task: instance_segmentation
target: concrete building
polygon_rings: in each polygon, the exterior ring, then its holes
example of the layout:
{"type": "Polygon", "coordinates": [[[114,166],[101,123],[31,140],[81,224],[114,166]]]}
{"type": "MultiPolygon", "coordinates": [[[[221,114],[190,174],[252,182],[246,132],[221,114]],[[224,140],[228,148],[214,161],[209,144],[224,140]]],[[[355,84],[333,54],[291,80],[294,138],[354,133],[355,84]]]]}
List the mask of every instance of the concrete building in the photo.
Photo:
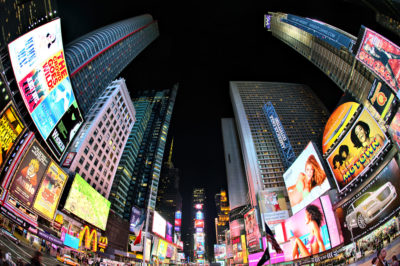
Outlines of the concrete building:
{"type": "Polygon", "coordinates": [[[103,93],[98,99],[88,115],[86,121],[82,127],[78,135],[70,146],[63,160],[62,166],[78,173],[94,188],[105,197],[109,197],[110,192],[121,156],[130,133],[135,121],[135,110],[127,88],[123,78],[111,82],[106,88],[103,93]]]}

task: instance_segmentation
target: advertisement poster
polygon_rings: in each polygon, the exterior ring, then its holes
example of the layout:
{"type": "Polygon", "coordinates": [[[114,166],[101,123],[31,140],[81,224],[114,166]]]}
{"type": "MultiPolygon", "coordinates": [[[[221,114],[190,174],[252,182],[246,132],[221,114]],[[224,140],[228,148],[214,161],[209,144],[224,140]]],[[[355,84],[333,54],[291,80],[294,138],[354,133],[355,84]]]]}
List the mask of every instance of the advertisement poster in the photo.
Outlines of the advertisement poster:
{"type": "Polygon", "coordinates": [[[168,222],[166,222],[166,235],[165,237],[167,241],[172,242],[173,228],[172,224],[168,222]]]}
{"type": "Polygon", "coordinates": [[[17,114],[12,104],[9,104],[1,115],[0,118],[0,146],[1,144],[0,151],[0,171],[3,167],[9,153],[24,129],[25,128],[17,114]]]}
{"type": "Polygon", "coordinates": [[[154,211],[152,227],[152,232],[162,237],[163,238],[165,238],[166,230],[166,221],[158,212],[154,211]]]}
{"type": "Polygon", "coordinates": [[[289,217],[288,205],[285,199],[286,188],[282,187],[278,187],[274,188],[267,188],[259,192],[259,203],[261,215],[264,221],[270,224],[278,223],[283,221],[289,217]]]}
{"type": "Polygon", "coordinates": [[[67,199],[64,208],[75,215],[91,224],[105,231],[106,226],[111,203],[99,193],[91,186],[77,173],[73,182],[67,199]]]}
{"type": "Polygon", "coordinates": [[[21,203],[28,207],[32,205],[35,195],[37,191],[42,178],[43,177],[49,163],[50,163],[50,159],[42,148],[35,139],[25,154],[23,159],[20,163],[18,168],[14,176],[9,190],[12,195],[21,203]]]}
{"type": "Polygon", "coordinates": [[[249,253],[254,253],[252,252],[258,251],[262,249],[261,242],[261,234],[260,232],[255,209],[253,209],[244,215],[244,217],[246,234],[247,246],[249,253]]]}
{"type": "Polygon", "coordinates": [[[232,239],[235,238],[240,237],[240,235],[245,234],[245,230],[244,219],[240,218],[239,218],[235,220],[234,220],[229,223],[230,229],[230,235],[232,239]]]}
{"type": "Polygon", "coordinates": [[[396,101],[395,97],[393,93],[392,94],[390,89],[385,83],[378,79],[375,79],[371,88],[371,90],[368,96],[368,99],[371,104],[378,113],[380,116],[382,120],[386,122],[387,120],[391,115],[391,110],[396,101]]]}
{"type": "Polygon", "coordinates": [[[364,109],[342,140],[327,158],[328,165],[335,179],[336,184],[340,192],[347,187],[350,183],[355,181],[359,175],[361,175],[369,169],[368,165],[376,158],[388,143],[388,139],[387,138],[374,119],[369,113],[367,109],[364,109]]]}
{"type": "Polygon", "coordinates": [[[226,245],[224,244],[214,244],[214,256],[216,260],[221,260],[219,259],[223,260],[226,259],[226,245]]]}
{"type": "Polygon", "coordinates": [[[390,86],[399,98],[400,80],[400,48],[389,40],[377,33],[367,28],[364,28],[364,35],[358,51],[355,58],[362,63],[383,80],[390,86]]]}
{"type": "Polygon", "coordinates": [[[46,218],[50,220],[53,220],[58,204],[60,198],[66,182],[68,178],[68,175],[52,161],[45,174],[33,205],[34,209],[46,218]]]}
{"type": "Polygon", "coordinates": [[[142,252],[143,250],[143,241],[136,240],[138,236],[129,234],[128,252],[138,252],[136,251],[142,252]]]}
{"type": "Polygon", "coordinates": [[[32,118],[40,133],[58,160],[60,160],[74,134],[75,134],[82,123],[83,119],[79,111],[68,74],[63,48],[60,19],[56,19],[37,28],[23,35],[8,45],[11,62],[19,89],[28,111],[32,118]],[[71,120],[71,118],[64,118],[64,115],[70,116],[74,112],[73,123],[62,123],[54,134],[53,130],[60,121],[71,120]],[[49,145],[49,136],[54,145],[49,145]],[[62,137],[65,137],[63,145],[62,137]],[[55,150],[54,144],[58,145],[55,150]],[[62,135],[58,138],[57,134],[62,135]],[[72,111],[69,111],[73,105],[72,111]]]}
{"type": "Polygon", "coordinates": [[[330,189],[330,184],[316,149],[313,143],[309,142],[307,146],[297,158],[296,160],[283,175],[284,181],[287,188],[289,198],[293,214],[298,212],[330,189]]]}
{"type": "Polygon", "coordinates": [[[144,209],[140,209],[136,207],[132,207],[131,211],[130,226],[130,232],[136,234],[134,235],[139,235],[140,230],[143,228],[145,219],[145,214],[144,209]]]}
{"type": "Polygon", "coordinates": [[[400,150],[400,108],[395,115],[391,123],[388,131],[393,141],[397,146],[398,150],[400,150]]]}
{"type": "Polygon", "coordinates": [[[359,192],[340,207],[336,209],[336,215],[339,219],[342,229],[345,244],[352,242],[352,235],[355,240],[368,234],[398,213],[400,209],[400,170],[398,165],[394,159],[378,174],[378,175],[359,192]]]}
{"type": "Polygon", "coordinates": [[[344,129],[347,125],[356,112],[360,105],[355,102],[346,102],[335,109],[335,110],[329,118],[325,126],[322,145],[323,154],[325,154],[342,133],[344,129]]]}
{"type": "Polygon", "coordinates": [[[243,250],[241,241],[241,237],[240,236],[236,238],[233,238],[232,241],[232,246],[233,256],[233,260],[235,264],[239,264],[243,263],[243,250]]]}
{"type": "Polygon", "coordinates": [[[168,246],[168,243],[165,241],[161,239],[159,239],[158,247],[157,251],[157,255],[156,255],[160,260],[164,260],[166,257],[167,250],[168,246]]]}
{"type": "Polygon", "coordinates": [[[282,225],[286,233],[287,241],[280,245],[284,252],[285,261],[291,261],[295,259],[307,257],[329,249],[332,247],[330,237],[328,231],[328,227],[326,219],[324,215],[324,210],[319,199],[315,199],[311,204],[288,219],[282,225]]]}

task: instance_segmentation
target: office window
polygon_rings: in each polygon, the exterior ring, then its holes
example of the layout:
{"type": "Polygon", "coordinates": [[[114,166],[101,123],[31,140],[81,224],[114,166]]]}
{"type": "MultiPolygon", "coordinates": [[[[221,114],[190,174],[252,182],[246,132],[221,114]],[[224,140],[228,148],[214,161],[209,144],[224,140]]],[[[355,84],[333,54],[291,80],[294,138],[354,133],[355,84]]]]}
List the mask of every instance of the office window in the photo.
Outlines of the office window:
{"type": "Polygon", "coordinates": [[[93,167],[90,171],[90,175],[93,176],[95,172],[94,168],[93,167]]]}
{"type": "Polygon", "coordinates": [[[86,154],[87,155],[89,151],[89,147],[87,145],[84,150],[84,154],[86,154]]]}
{"type": "Polygon", "coordinates": [[[81,164],[85,163],[84,162],[84,158],[85,157],[81,156],[79,162],[81,164]]]}
{"type": "Polygon", "coordinates": [[[85,168],[84,166],[85,170],[89,170],[90,165],[88,164],[90,163],[86,163],[85,168]]]}
{"type": "Polygon", "coordinates": [[[94,141],[93,137],[91,137],[89,141],[89,143],[91,146],[94,141]]]}

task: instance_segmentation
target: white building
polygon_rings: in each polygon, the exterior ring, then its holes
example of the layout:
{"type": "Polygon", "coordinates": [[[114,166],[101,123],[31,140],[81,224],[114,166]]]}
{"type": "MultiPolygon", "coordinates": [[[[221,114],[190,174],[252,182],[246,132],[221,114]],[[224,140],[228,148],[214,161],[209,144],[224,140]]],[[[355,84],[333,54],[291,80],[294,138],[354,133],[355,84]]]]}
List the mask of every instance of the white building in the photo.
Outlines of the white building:
{"type": "Polygon", "coordinates": [[[62,166],[81,175],[89,184],[105,197],[108,198],[119,162],[130,132],[135,122],[135,110],[126,86],[125,80],[121,78],[110,83],[96,102],[89,112],[86,120],[77,136],[68,150],[64,158],[62,166]]]}

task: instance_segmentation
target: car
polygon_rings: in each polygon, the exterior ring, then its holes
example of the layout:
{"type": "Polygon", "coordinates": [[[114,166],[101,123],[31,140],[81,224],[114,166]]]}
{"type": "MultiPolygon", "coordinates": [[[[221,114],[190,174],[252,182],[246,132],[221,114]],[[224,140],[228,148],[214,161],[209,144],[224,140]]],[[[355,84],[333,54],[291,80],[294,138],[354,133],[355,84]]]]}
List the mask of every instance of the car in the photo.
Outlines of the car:
{"type": "Polygon", "coordinates": [[[57,256],[57,260],[58,260],[63,263],[69,265],[75,266],[79,266],[80,264],[69,255],[67,254],[65,254],[61,256],[57,256]]]}
{"type": "Polygon", "coordinates": [[[1,228],[1,235],[2,235],[6,237],[10,240],[12,241],[18,245],[20,244],[20,240],[16,238],[13,234],[4,228],[1,228]]]}
{"type": "Polygon", "coordinates": [[[396,190],[394,186],[389,181],[375,191],[371,192],[367,192],[362,195],[355,201],[349,206],[345,219],[347,228],[351,230],[355,228],[365,229],[369,223],[370,223],[382,213],[390,204],[397,196],[396,190]]]}

